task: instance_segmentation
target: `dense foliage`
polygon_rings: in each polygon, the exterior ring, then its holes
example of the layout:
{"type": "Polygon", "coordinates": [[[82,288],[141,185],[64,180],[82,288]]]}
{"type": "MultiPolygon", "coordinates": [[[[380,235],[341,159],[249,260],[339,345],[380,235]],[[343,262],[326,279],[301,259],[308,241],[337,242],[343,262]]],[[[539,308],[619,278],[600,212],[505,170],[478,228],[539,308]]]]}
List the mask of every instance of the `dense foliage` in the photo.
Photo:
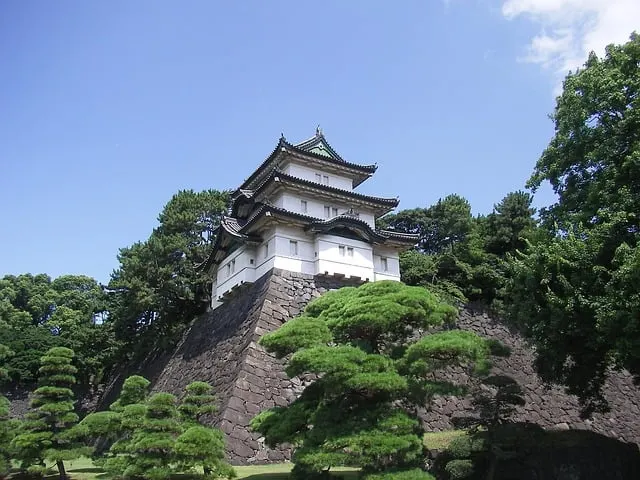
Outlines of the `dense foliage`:
{"type": "Polygon", "coordinates": [[[430,207],[405,210],[385,217],[380,220],[381,227],[405,233],[418,233],[421,239],[416,248],[401,254],[401,272],[403,281],[410,285],[421,285],[439,293],[447,298],[460,301],[481,300],[489,304],[496,302],[500,305],[506,280],[507,256],[525,246],[525,240],[534,236],[536,229],[531,195],[525,192],[517,191],[508,194],[495,206],[493,212],[486,216],[473,217],[467,200],[457,195],[449,195],[430,207]]]}
{"type": "Polygon", "coordinates": [[[279,357],[290,355],[285,372],[291,377],[311,374],[317,377],[291,405],[264,411],[253,420],[252,426],[263,435],[269,445],[291,443],[296,447],[293,457],[296,478],[317,478],[333,465],[359,467],[370,478],[431,478],[419,469],[424,466],[425,454],[422,439],[423,433],[415,409],[436,392],[450,391],[454,386],[436,381],[432,373],[454,361],[485,368],[488,351],[485,341],[470,332],[451,330],[420,337],[415,332],[449,322],[455,317],[456,310],[423,288],[406,286],[398,282],[383,281],[329,292],[309,304],[302,315],[262,338],[260,343],[279,357]]]}
{"type": "Polygon", "coordinates": [[[521,325],[536,343],[538,354],[537,366],[545,379],[565,384],[585,402],[587,412],[607,407],[601,392],[608,369],[625,367],[640,380],[640,153],[640,36],[634,34],[626,45],[608,47],[604,59],[592,54],[582,70],[568,76],[554,113],[555,135],[537,164],[528,185],[535,189],[544,181],[550,181],[559,200],[541,213],[546,238],[533,244],[511,267],[508,297],[511,317],[521,325]]]}
{"type": "Polygon", "coordinates": [[[119,258],[120,266],[112,275],[109,285],[110,295],[110,320],[117,340],[123,344],[119,357],[119,361],[124,361],[136,354],[141,355],[160,342],[171,344],[186,325],[198,314],[204,311],[210,299],[209,285],[210,281],[205,272],[196,267],[206,259],[214,237],[214,231],[227,207],[228,193],[212,190],[197,192],[187,190],[178,192],[167,204],[158,217],[159,223],[147,240],[120,250],[119,258]]]}
{"type": "Polygon", "coordinates": [[[41,357],[52,347],[63,346],[74,350],[78,381],[83,385],[88,385],[93,380],[100,380],[104,366],[110,359],[114,349],[113,333],[109,324],[103,322],[107,309],[107,299],[100,285],[92,278],[80,275],[67,275],[59,277],[52,281],[49,276],[43,274],[35,275],[26,274],[17,276],[8,275],[0,280],[0,342],[15,352],[6,364],[9,381],[14,384],[28,384],[36,381],[41,357]]]}

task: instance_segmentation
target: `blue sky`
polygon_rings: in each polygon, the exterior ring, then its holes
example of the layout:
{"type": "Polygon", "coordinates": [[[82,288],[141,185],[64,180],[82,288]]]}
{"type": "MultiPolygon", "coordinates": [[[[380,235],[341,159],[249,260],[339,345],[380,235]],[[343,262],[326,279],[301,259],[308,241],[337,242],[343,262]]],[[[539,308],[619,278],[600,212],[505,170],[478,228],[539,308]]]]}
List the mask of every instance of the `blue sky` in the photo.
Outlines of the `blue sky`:
{"type": "MultiPolygon", "coordinates": [[[[0,275],[45,272],[54,277],[66,273],[85,273],[105,283],[117,263],[117,249],[148,237],[163,206],[178,189],[235,188],[273,149],[282,131],[292,143],[310,137],[319,123],[330,143],[350,162],[379,164],[378,174],[359,188],[364,193],[400,197],[402,209],[429,205],[451,192],[468,197],[475,213],[487,213],[507,192],[522,188],[554,130],[549,115],[562,74],[584,60],[584,50],[626,40],[633,27],[621,34],[609,28],[612,5],[623,9],[624,19],[637,7],[630,0],[588,1],[576,8],[575,0],[557,0],[567,8],[556,12],[548,0],[470,1],[241,1],[38,1],[4,0],[0,8],[0,275]],[[567,37],[567,25],[575,31],[567,37]]],[[[546,205],[553,199],[548,189],[536,196],[536,205],[546,205]]]]}

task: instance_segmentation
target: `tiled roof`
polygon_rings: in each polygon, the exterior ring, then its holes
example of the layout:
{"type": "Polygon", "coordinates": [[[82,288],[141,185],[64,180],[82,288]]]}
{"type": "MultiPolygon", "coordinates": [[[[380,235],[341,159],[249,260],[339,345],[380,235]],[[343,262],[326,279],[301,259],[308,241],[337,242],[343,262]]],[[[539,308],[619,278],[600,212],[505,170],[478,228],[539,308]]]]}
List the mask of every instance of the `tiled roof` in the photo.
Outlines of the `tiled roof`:
{"type": "Polygon", "coordinates": [[[253,190],[240,189],[234,192],[230,212],[235,213],[234,207],[237,200],[243,197],[249,199],[254,197],[275,181],[279,180],[292,184],[302,186],[306,186],[330,193],[341,195],[351,198],[380,205],[389,208],[395,208],[399,203],[398,198],[388,198],[371,196],[352,191],[330,186],[290,175],[275,169],[264,179],[262,183],[253,190]]]}
{"type": "Polygon", "coordinates": [[[347,162],[341,158],[322,136],[323,144],[330,155],[321,154],[316,152],[311,145],[316,145],[311,141],[315,141],[315,137],[298,144],[291,144],[282,136],[273,151],[263,162],[242,184],[239,189],[246,189],[274,159],[278,156],[279,152],[283,150],[309,157],[333,164],[340,167],[346,167],[350,169],[355,170],[366,176],[373,174],[377,170],[377,165],[363,165],[347,162]]]}

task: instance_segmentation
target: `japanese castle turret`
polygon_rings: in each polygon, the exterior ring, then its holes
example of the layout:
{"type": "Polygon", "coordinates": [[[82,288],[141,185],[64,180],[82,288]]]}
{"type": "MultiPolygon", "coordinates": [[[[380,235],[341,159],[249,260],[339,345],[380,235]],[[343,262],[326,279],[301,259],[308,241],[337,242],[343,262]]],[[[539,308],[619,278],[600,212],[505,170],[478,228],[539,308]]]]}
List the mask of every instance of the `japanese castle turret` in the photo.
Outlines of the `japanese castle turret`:
{"type": "Polygon", "coordinates": [[[400,280],[399,253],[418,242],[418,236],[375,229],[375,220],[393,210],[399,203],[398,198],[383,198],[356,193],[355,189],[376,172],[377,165],[363,165],[347,162],[330,146],[319,128],[314,137],[297,144],[291,144],[281,137],[274,151],[242,184],[232,195],[229,215],[222,218],[213,248],[204,266],[212,275],[212,308],[217,308],[238,286],[255,281],[274,268],[317,276],[333,276],[363,281],[400,280]]]}

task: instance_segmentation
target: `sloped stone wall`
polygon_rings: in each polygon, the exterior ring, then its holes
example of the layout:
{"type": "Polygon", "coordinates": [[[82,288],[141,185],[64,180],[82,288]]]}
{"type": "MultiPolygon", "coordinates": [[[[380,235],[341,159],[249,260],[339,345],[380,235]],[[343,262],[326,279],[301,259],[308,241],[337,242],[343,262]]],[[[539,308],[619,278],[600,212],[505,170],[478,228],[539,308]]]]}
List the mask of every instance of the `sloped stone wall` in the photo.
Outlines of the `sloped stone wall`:
{"type": "MultiPolygon", "coordinates": [[[[590,430],[619,440],[640,444],[640,389],[634,386],[632,376],[626,372],[619,372],[609,378],[605,387],[606,397],[610,404],[611,412],[604,414],[596,414],[589,420],[581,420],[579,404],[576,397],[565,393],[561,387],[546,387],[534,371],[534,352],[519,335],[497,320],[492,318],[480,307],[470,306],[460,312],[457,322],[458,328],[472,331],[484,337],[498,340],[511,349],[510,357],[495,359],[492,373],[510,376],[518,382],[524,391],[526,404],[518,409],[514,417],[516,421],[534,423],[545,428],[590,430]]],[[[453,428],[451,419],[457,416],[465,416],[471,413],[471,405],[469,400],[449,396],[436,398],[432,405],[423,413],[423,420],[429,430],[438,431],[453,428]]],[[[469,377],[453,369],[445,375],[448,379],[470,385],[469,377]]]]}
{"type": "MultiPolygon", "coordinates": [[[[298,395],[304,386],[303,380],[286,378],[282,363],[267,353],[257,343],[262,335],[276,329],[287,320],[298,315],[310,300],[329,289],[340,287],[350,283],[336,279],[326,279],[274,269],[252,284],[245,285],[225,304],[197,319],[186,333],[173,353],[149,359],[144,367],[135,371],[152,380],[154,390],[170,392],[180,396],[185,386],[196,379],[213,384],[220,407],[219,412],[208,419],[211,424],[220,427],[227,435],[227,456],[235,465],[281,461],[290,455],[289,449],[272,450],[266,447],[257,434],[251,432],[248,426],[251,418],[261,410],[278,405],[286,405],[298,395]]],[[[620,374],[609,380],[606,394],[612,405],[610,414],[600,414],[587,421],[580,420],[578,401],[558,388],[547,389],[533,371],[533,352],[520,337],[479,309],[470,307],[460,312],[458,326],[501,341],[513,350],[510,358],[498,359],[494,368],[495,372],[515,377],[526,392],[526,405],[517,412],[516,420],[534,422],[545,428],[590,430],[628,442],[640,443],[640,391],[633,385],[629,375],[620,374]]],[[[453,397],[439,397],[421,414],[428,430],[434,431],[452,429],[452,417],[466,415],[471,411],[470,400],[453,397]]],[[[453,369],[446,375],[460,383],[470,382],[469,377],[453,369]]]]}
{"type": "Polygon", "coordinates": [[[354,283],[344,280],[322,278],[274,269],[255,282],[240,289],[223,305],[197,319],[188,331],[153,383],[153,390],[166,391],[180,395],[186,385],[196,380],[209,382],[214,388],[221,410],[209,419],[212,424],[220,427],[227,435],[227,458],[234,464],[261,463],[284,460],[290,456],[288,449],[274,450],[267,448],[257,434],[250,432],[249,422],[259,411],[278,405],[285,406],[302,391],[303,383],[300,379],[289,380],[284,372],[283,363],[267,353],[257,343],[261,336],[278,328],[281,324],[298,315],[310,300],[330,289],[354,283]]]}

